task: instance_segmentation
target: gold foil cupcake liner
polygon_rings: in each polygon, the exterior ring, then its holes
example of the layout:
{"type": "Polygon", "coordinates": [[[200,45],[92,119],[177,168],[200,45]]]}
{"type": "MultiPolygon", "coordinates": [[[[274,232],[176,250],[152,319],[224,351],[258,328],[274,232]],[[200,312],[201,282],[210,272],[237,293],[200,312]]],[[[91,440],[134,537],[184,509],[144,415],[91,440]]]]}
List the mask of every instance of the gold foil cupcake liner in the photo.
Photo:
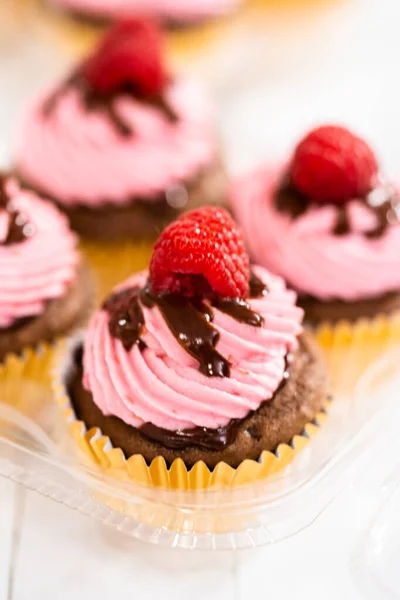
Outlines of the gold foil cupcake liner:
{"type": "Polygon", "coordinates": [[[318,326],[314,332],[317,342],[324,353],[333,390],[335,394],[351,396],[360,377],[367,368],[384,353],[400,343],[400,311],[390,316],[378,316],[373,319],[360,319],[354,323],[343,320],[336,324],[324,323],[318,326]]]}
{"type": "Polygon", "coordinates": [[[52,380],[54,397],[61,409],[69,430],[76,444],[83,454],[108,474],[123,481],[132,481],[139,484],[169,490],[195,491],[208,489],[219,490],[230,489],[263,480],[284,470],[310,442],[326,419],[326,410],[319,412],[313,421],[307,424],[301,434],[295,435],[289,444],[280,444],[275,452],[264,451],[258,461],[246,459],[236,469],[221,461],[214,469],[210,469],[203,461],[198,461],[192,468],[188,468],[182,459],[176,459],[169,467],[162,456],[157,457],[148,465],[142,455],[135,455],[127,459],[121,449],[113,447],[111,440],[97,428],[87,429],[84,423],[76,418],[66,387],[66,379],[71,363],[72,347],[78,343],[75,339],[71,344],[59,346],[55,359],[52,380]]]}
{"type": "Polygon", "coordinates": [[[116,286],[135,273],[148,268],[153,248],[154,241],[145,241],[132,242],[128,241],[112,242],[101,242],[86,240],[81,240],[80,247],[82,253],[91,267],[97,280],[97,293],[96,304],[100,305],[116,286]]]}
{"type": "MultiPolygon", "coordinates": [[[[50,389],[51,381],[51,368],[58,348],[62,346],[61,340],[50,343],[41,343],[34,347],[25,348],[20,355],[9,354],[0,365],[0,402],[9,405],[18,410],[25,416],[33,418],[43,409],[46,401],[43,389],[50,389]]],[[[1,408],[0,410],[0,423],[1,421],[1,408]]]]}

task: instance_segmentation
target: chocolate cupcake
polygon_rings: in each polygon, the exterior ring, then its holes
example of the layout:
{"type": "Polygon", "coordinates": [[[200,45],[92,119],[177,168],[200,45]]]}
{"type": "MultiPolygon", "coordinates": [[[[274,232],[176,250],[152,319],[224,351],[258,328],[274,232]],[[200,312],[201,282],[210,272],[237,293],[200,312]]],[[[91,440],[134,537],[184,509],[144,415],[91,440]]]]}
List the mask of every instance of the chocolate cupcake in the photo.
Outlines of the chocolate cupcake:
{"type": "Polygon", "coordinates": [[[233,478],[229,484],[225,474],[224,485],[234,485],[236,471],[240,468],[242,474],[252,467],[252,479],[268,475],[271,469],[271,453],[281,448],[274,458],[283,468],[304,444],[303,434],[324,408],[327,400],[326,374],[320,355],[311,338],[302,332],[302,309],[296,306],[296,294],[287,289],[282,279],[257,266],[251,272],[241,233],[223,209],[207,207],[188,213],[167,228],[156,243],[149,271],[135,275],[118,287],[92,319],[83,342],[55,376],[57,397],[67,410],[68,419],[81,446],[87,445],[88,453],[97,455],[102,464],[112,464],[118,457],[120,468],[126,465],[130,478],[139,479],[143,469],[148,469],[149,482],[156,483],[159,476],[168,487],[171,470],[181,468],[186,483],[193,473],[193,485],[207,487],[207,477],[196,478],[205,469],[208,475],[222,463],[228,466],[233,478]],[[98,448],[99,435],[104,444],[98,448]]]}
{"type": "Polygon", "coordinates": [[[240,4],[240,0],[120,0],[49,0],[49,3],[64,10],[73,15],[98,22],[102,22],[125,18],[130,18],[145,15],[162,21],[163,23],[178,26],[201,23],[209,19],[218,18],[231,12],[240,4]]]}
{"type": "Polygon", "coordinates": [[[150,239],[182,211],[204,204],[225,203],[227,194],[227,179],[218,150],[218,146],[207,103],[201,89],[191,81],[171,76],[164,65],[164,55],[160,31],[150,22],[135,20],[116,25],[105,37],[93,53],[77,67],[67,79],[48,90],[34,102],[24,121],[16,155],[16,171],[24,185],[51,199],[68,215],[72,228],[85,237],[99,240],[150,239]]]}
{"type": "Polygon", "coordinates": [[[392,316],[399,312],[400,306],[400,200],[396,186],[381,177],[375,155],[365,142],[342,127],[324,126],[309,133],[298,145],[289,164],[283,166],[262,168],[235,183],[232,196],[234,212],[245,233],[253,260],[285,278],[298,293],[300,305],[304,307],[307,320],[315,325],[322,322],[335,323],[344,320],[353,324],[361,318],[371,319],[379,315],[392,316]]]}
{"type": "Polygon", "coordinates": [[[41,341],[49,341],[82,325],[88,316],[93,294],[88,270],[80,260],[75,235],[69,230],[66,218],[53,206],[30,192],[23,191],[15,181],[4,175],[0,175],[0,361],[9,353],[18,353],[25,347],[35,345],[41,341]]]}

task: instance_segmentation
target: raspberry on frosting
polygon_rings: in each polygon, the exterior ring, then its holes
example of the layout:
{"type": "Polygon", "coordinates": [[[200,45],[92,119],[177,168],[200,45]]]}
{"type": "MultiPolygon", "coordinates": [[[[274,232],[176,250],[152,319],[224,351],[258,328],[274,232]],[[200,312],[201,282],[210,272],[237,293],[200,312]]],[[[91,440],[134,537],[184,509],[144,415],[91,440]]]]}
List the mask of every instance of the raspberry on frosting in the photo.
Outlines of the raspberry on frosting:
{"type": "Polygon", "coordinates": [[[150,282],[153,293],[179,292],[188,297],[198,295],[202,296],[212,292],[222,297],[231,298],[246,298],[249,288],[249,260],[245,247],[244,239],[240,230],[226,211],[220,208],[205,207],[186,213],[166,228],[155,245],[150,265],[150,282]]]}
{"type": "Polygon", "coordinates": [[[167,81],[167,74],[163,57],[163,48],[161,31],[154,22],[143,19],[130,19],[116,24],[103,39],[96,50],[81,66],[80,74],[97,92],[104,94],[110,94],[127,88],[142,97],[150,97],[159,94],[163,89],[167,81]]]}
{"type": "Polygon", "coordinates": [[[304,195],[314,201],[322,203],[343,203],[353,198],[360,197],[372,190],[376,183],[378,172],[378,165],[373,152],[366,142],[343,127],[328,125],[313,130],[302,139],[296,148],[290,166],[290,179],[293,186],[304,195]]]}

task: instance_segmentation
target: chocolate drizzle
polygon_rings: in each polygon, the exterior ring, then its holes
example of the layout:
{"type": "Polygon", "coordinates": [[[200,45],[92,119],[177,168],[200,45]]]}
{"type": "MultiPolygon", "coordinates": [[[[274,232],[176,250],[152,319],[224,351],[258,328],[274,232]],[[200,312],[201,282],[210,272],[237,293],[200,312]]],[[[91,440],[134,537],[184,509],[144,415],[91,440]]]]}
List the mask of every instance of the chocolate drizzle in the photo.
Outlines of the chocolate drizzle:
{"type": "MultiPolygon", "coordinates": [[[[228,314],[238,321],[251,326],[262,327],[263,318],[253,310],[247,302],[239,298],[231,299],[211,297],[206,301],[199,297],[188,298],[176,293],[157,295],[153,294],[147,285],[144,289],[130,288],[114,294],[104,303],[103,308],[110,314],[109,327],[110,334],[122,342],[126,350],[130,350],[137,343],[142,350],[145,346],[141,336],[145,323],[141,304],[147,307],[157,306],[174,337],[185,350],[199,362],[199,371],[209,377],[230,377],[230,362],[215,349],[219,339],[219,333],[213,325],[213,306],[228,314]]],[[[250,280],[250,297],[256,297],[267,293],[266,286],[253,273],[250,280]]]]}
{"type": "Polygon", "coordinates": [[[332,232],[336,235],[344,235],[350,232],[351,230],[350,222],[348,214],[345,205],[337,206],[337,214],[336,223],[332,232]]]}
{"type": "Polygon", "coordinates": [[[134,344],[138,344],[141,349],[144,349],[145,345],[140,336],[144,323],[144,315],[139,300],[141,290],[137,286],[118,292],[107,299],[102,308],[110,314],[109,327],[110,334],[121,341],[125,349],[129,351],[134,344]]]}
{"type": "Polygon", "coordinates": [[[398,224],[400,223],[400,197],[394,186],[386,184],[376,188],[366,196],[366,200],[368,205],[378,217],[378,222],[376,228],[367,232],[366,236],[372,239],[380,237],[386,230],[389,225],[398,224]]]}
{"type": "Polygon", "coordinates": [[[216,299],[213,304],[218,309],[232,317],[236,320],[245,324],[257,327],[261,327],[263,323],[263,318],[258,313],[254,312],[246,301],[238,298],[233,299],[227,298],[222,298],[220,299],[216,299]]]}
{"type": "Polygon", "coordinates": [[[216,346],[219,340],[219,333],[212,324],[213,314],[210,308],[200,299],[189,300],[178,294],[169,294],[161,296],[154,296],[145,291],[141,298],[146,306],[157,305],[174,337],[187,352],[199,362],[199,371],[208,377],[229,377],[230,373],[229,361],[216,350],[216,346]]]}
{"type": "Polygon", "coordinates": [[[262,280],[255,275],[254,271],[251,271],[250,275],[249,284],[249,298],[256,298],[264,296],[268,294],[268,289],[262,280]]]}
{"type": "Polygon", "coordinates": [[[151,423],[147,423],[141,426],[140,430],[142,434],[166,447],[179,450],[191,445],[198,446],[212,450],[222,450],[235,441],[240,424],[239,420],[231,420],[227,426],[215,428],[196,427],[188,429],[178,430],[169,430],[158,427],[151,423]]]}
{"type": "Polygon", "coordinates": [[[8,196],[5,188],[6,178],[5,176],[0,174],[0,210],[6,210],[9,214],[9,226],[7,236],[1,243],[1,245],[11,245],[21,243],[33,235],[35,230],[34,227],[25,216],[14,207],[12,201],[8,196]]]}
{"type": "Polygon", "coordinates": [[[285,176],[280,187],[276,193],[275,204],[278,211],[289,214],[294,219],[296,219],[304,214],[307,210],[310,203],[306,196],[302,194],[293,187],[288,176],[285,176]]]}
{"type": "Polygon", "coordinates": [[[69,89],[74,88],[78,89],[81,95],[85,107],[88,112],[102,111],[106,114],[118,134],[124,137],[130,137],[134,133],[130,124],[125,121],[116,108],[115,104],[115,100],[125,97],[130,97],[138,101],[154,107],[160,110],[170,122],[176,122],[178,117],[174,110],[171,108],[162,93],[149,97],[142,97],[135,89],[133,85],[127,84],[123,85],[118,91],[105,94],[96,90],[87,82],[78,69],[48,98],[43,107],[43,112],[46,117],[50,117],[54,111],[60,99],[69,89]]]}
{"type": "MultiPolygon", "coordinates": [[[[377,226],[363,234],[370,239],[378,238],[384,234],[388,226],[400,223],[400,196],[393,186],[384,184],[372,190],[359,199],[377,216],[377,226]]],[[[294,188],[290,181],[289,177],[285,176],[283,182],[276,195],[275,204],[278,211],[289,214],[293,219],[297,219],[305,213],[310,206],[318,204],[313,202],[294,188]]],[[[347,234],[351,232],[351,224],[347,209],[346,203],[342,204],[332,203],[336,211],[336,221],[333,228],[333,233],[339,236],[347,234]]]]}

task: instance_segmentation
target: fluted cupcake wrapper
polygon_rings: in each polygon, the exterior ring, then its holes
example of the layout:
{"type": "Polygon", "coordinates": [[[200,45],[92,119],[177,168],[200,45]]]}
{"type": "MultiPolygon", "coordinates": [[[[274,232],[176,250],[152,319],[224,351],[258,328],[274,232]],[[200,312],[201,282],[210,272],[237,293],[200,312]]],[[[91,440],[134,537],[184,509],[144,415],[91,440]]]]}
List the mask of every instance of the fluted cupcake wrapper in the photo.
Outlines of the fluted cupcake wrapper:
{"type": "MultiPolygon", "coordinates": [[[[18,410],[25,416],[35,419],[47,400],[42,393],[45,388],[50,389],[51,377],[51,369],[57,349],[63,343],[59,340],[52,343],[40,343],[35,347],[25,349],[19,354],[9,354],[0,365],[0,397],[2,403],[9,405],[18,410]]],[[[0,410],[0,423],[1,421],[1,408],[0,410]]]]}
{"type": "Polygon", "coordinates": [[[304,429],[299,435],[294,436],[289,444],[280,444],[275,452],[266,451],[262,453],[258,461],[246,459],[236,469],[222,461],[212,470],[201,460],[189,469],[182,459],[176,459],[169,467],[162,456],[158,456],[148,465],[141,454],[126,458],[122,449],[113,447],[110,439],[98,428],[87,429],[84,422],[77,419],[67,389],[66,382],[70,364],[68,360],[71,355],[73,347],[79,344],[80,340],[75,340],[59,347],[55,360],[52,381],[54,397],[61,409],[69,430],[77,445],[86,457],[113,476],[122,480],[130,480],[140,484],[159,488],[177,490],[231,489],[253,482],[263,480],[285,469],[306,446],[319,430],[326,418],[326,410],[321,411],[304,429]]]}
{"type": "Polygon", "coordinates": [[[330,378],[334,393],[341,395],[345,394],[351,396],[360,377],[367,368],[385,352],[400,344],[400,311],[390,316],[378,316],[373,319],[360,319],[354,323],[343,320],[336,324],[324,323],[318,326],[314,331],[315,337],[325,356],[330,378]]]}

